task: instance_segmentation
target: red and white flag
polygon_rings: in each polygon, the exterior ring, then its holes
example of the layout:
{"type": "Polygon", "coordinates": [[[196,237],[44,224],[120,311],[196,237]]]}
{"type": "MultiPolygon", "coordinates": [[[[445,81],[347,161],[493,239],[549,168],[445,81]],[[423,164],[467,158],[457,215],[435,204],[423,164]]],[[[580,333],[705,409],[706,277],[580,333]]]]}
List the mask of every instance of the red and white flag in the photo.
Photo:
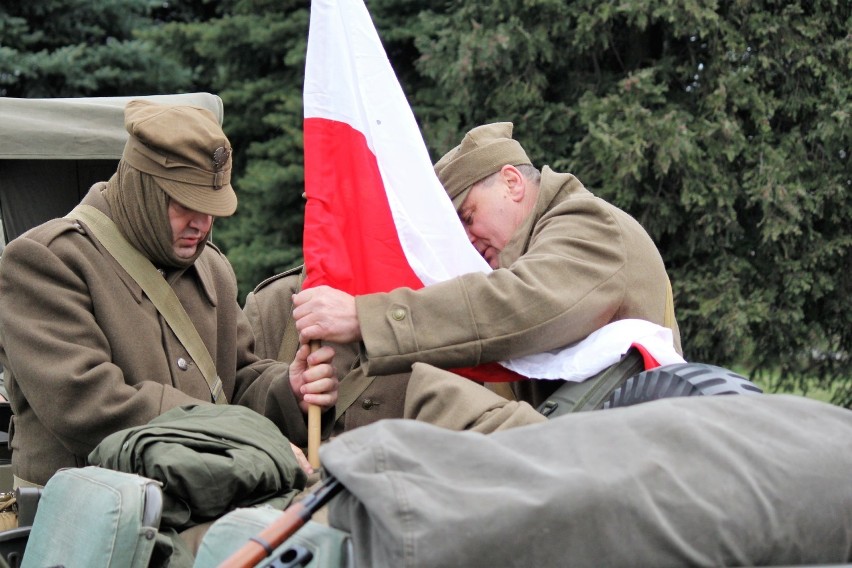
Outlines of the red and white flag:
{"type": "MultiPolygon", "coordinates": [[[[306,203],[304,232],[305,286],[328,285],[355,295],[388,291],[401,286],[416,289],[465,273],[492,270],[468,240],[452,204],[436,176],[419,128],[362,0],[312,0],[304,88],[304,136],[306,203]]],[[[577,360],[576,353],[566,357],[557,351],[487,367],[488,379],[480,373],[461,373],[482,380],[514,380],[525,377],[581,380],[591,375],[571,379],[577,373],[570,360],[577,360]]],[[[610,353],[591,366],[602,369],[615,362],[630,346],[612,348],[610,353]]],[[[585,358],[580,373],[585,374],[591,368],[585,358]]]]}
{"type": "Polygon", "coordinates": [[[306,199],[304,250],[307,273],[306,286],[327,284],[354,295],[391,290],[404,285],[415,289],[473,270],[491,270],[467,239],[453,207],[437,178],[416,121],[382,46],[363,1],[359,0],[312,0],[304,89],[304,136],[306,199]]]}

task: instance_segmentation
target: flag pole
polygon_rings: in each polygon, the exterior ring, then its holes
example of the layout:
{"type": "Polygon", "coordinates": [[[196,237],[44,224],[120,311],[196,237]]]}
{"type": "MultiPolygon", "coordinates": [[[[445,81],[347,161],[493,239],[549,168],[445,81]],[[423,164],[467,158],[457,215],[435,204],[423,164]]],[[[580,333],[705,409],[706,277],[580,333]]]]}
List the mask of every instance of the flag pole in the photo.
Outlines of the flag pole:
{"type": "MultiPolygon", "coordinates": [[[[321,409],[318,405],[310,404],[308,408],[308,460],[310,464],[316,471],[320,466],[319,453],[319,449],[321,438],[321,409]]],[[[320,348],[321,344],[319,340],[313,340],[309,342],[310,354],[320,348]]]]}

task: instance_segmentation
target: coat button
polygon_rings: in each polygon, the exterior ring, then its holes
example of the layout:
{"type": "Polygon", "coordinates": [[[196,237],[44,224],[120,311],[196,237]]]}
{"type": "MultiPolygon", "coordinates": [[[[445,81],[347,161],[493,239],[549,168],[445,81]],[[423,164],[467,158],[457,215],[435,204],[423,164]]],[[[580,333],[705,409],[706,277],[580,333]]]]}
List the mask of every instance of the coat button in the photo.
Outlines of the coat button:
{"type": "Polygon", "coordinates": [[[362,401],[362,406],[365,410],[369,410],[378,403],[369,398],[367,398],[362,401]]]}
{"type": "Polygon", "coordinates": [[[188,363],[184,358],[180,357],[177,361],[177,365],[181,370],[186,371],[189,367],[188,363]]]}
{"type": "Polygon", "coordinates": [[[400,308],[396,308],[391,312],[391,316],[394,320],[398,321],[402,321],[406,317],[406,313],[404,309],[400,308]]]}

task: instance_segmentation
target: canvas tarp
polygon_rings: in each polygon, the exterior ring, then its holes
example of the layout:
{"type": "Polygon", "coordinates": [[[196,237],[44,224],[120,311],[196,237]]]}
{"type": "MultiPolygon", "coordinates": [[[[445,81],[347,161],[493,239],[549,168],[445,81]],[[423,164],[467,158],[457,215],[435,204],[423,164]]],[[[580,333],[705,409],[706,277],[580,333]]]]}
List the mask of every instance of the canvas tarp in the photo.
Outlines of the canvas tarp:
{"type": "Polygon", "coordinates": [[[783,395],[668,398],[626,408],[571,414],[543,423],[486,435],[451,431],[415,421],[383,421],[340,435],[320,450],[324,467],[348,489],[330,504],[329,524],[352,534],[357,565],[410,567],[451,566],[707,566],[835,563],[852,561],[852,411],[805,398],[783,395]]]}
{"type": "Polygon", "coordinates": [[[2,216],[0,245],[44,221],[64,215],[77,204],[93,183],[106,180],[114,172],[128,135],[124,126],[123,109],[128,101],[139,98],[160,102],[191,105],[209,109],[222,123],[223,107],[220,97],[207,93],[114,97],[39,99],[0,98],[0,209],[2,216]]]}
{"type": "Polygon", "coordinates": [[[116,160],[120,158],[128,135],[124,127],[123,108],[130,100],[142,98],[156,102],[191,105],[209,109],[222,123],[223,107],[220,97],[207,93],[189,93],[187,94],[110,97],[31,99],[0,97],[0,160],[17,159],[101,159],[116,160]]]}

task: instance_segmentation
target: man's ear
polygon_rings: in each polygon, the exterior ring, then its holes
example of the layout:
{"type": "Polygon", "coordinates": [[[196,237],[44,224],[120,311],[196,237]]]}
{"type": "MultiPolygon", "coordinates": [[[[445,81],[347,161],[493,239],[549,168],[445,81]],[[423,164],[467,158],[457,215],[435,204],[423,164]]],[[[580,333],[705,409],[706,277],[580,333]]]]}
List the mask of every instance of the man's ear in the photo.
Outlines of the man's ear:
{"type": "Polygon", "coordinates": [[[521,173],[515,166],[509,165],[504,165],[500,171],[502,177],[508,189],[508,193],[513,201],[520,202],[523,198],[526,192],[526,180],[521,173]]]}

